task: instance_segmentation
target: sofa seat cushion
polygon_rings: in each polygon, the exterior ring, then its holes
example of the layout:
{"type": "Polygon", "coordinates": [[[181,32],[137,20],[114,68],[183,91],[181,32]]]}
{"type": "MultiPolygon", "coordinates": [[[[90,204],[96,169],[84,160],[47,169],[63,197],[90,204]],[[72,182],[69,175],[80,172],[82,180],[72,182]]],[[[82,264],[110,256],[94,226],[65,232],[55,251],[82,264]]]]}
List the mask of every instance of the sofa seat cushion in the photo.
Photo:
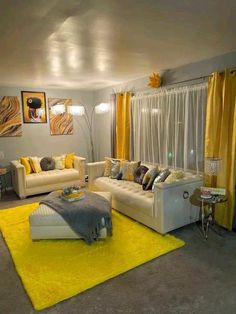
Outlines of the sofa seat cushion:
{"type": "Polygon", "coordinates": [[[59,170],[58,169],[47,171],[43,171],[39,173],[34,173],[27,175],[26,176],[26,186],[27,188],[31,188],[46,185],[65,182],[75,180],[80,180],[79,177],[79,172],[76,170],[72,168],[73,169],[69,169],[59,170]]]}
{"type": "Polygon", "coordinates": [[[94,185],[101,191],[108,191],[112,193],[112,197],[113,199],[132,207],[149,216],[153,216],[153,210],[154,194],[150,191],[143,191],[142,186],[135,182],[131,181],[120,180],[112,179],[108,177],[99,177],[94,180],[94,185]]]}

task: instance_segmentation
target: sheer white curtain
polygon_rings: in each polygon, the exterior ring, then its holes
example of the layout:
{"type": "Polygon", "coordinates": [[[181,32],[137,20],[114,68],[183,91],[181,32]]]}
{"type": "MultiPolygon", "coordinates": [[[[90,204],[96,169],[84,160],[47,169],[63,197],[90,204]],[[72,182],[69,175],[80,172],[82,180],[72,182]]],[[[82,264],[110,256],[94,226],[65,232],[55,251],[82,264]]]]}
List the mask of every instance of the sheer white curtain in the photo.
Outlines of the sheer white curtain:
{"type": "Polygon", "coordinates": [[[198,171],[203,171],[204,147],[205,113],[207,97],[207,83],[170,89],[163,89],[155,94],[145,95],[139,94],[133,97],[131,102],[132,110],[132,129],[131,133],[132,143],[132,150],[133,159],[157,163],[175,168],[192,169],[198,171]]]}

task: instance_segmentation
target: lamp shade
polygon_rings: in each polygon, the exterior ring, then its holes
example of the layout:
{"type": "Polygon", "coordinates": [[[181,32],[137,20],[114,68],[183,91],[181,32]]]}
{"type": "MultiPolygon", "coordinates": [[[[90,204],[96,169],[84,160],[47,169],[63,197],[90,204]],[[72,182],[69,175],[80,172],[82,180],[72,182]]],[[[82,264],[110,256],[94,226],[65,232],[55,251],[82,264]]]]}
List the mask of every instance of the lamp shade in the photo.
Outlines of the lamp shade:
{"type": "Polygon", "coordinates": [[[215,176],[219,174],[221,162],[222,160],[223,159],[219,158],[210,157],[205,159],[205,173],[208,175],[215,176]]]}
{"type": "Polygon", "coordinates": [[[61,114],[65,112],[65,108],[64,104],[57,104],[53,106],[50,108],[51,113],[57,115],[57,114],[61,114]]]}
{"type": "Polygon", "coordinates": [[[83,105],[76,105],[72,106],[68,106],[67,109],[68,113],[69,113],[75,116],[83,116],[85,113],[85,109],[83,105]]]}
{"type": "Polygon", "coordinates": [[[110,108],[110,104],[108,103],[100,103],[100,104],[95,106],[95,113],[97,114],[101,114],[109,112],[110,108]]]}

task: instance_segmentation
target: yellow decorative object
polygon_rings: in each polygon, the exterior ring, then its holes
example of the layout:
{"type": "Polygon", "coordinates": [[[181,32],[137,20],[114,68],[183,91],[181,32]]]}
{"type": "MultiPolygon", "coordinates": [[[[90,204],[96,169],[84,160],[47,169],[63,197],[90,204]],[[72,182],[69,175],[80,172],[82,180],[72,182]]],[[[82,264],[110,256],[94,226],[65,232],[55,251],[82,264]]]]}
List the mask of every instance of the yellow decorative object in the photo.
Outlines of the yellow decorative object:
{"type": "Polygon", "coordinates": [[[149,81],[148,86],[153,88],[157,88],[161,86],[161,78],[159,74],[154,72],[153,71],[153,75],[151,76],[149,76],[149,81]]]}
{"type": "Polygon", "coordinates": [[[129,160],[130,148],[130,137],[131,115],[131,93],[127,92],[117,94],[116,101],[116,158],[129,160]]]}
{"type": "Polygon", "coordinates": [[[222,158],[220,173],[217,176],[217,178],[207,176],[205,184],[208,186],[212,186],[212,180],[216,179],[216,188],[226,188],[228,201],[220,204],[216,204],[215,217],[217,222],[226,228],[231,230],[233,221],[235,198],[236,163],[236,80],[236,72],[232,73],[226,70],[224,73],[215,72],[209,80],[208,87],[208,95],[206,115],[205,144],[205,158],[214,157],[218,157],[222,158]]]}
{"type": "Polygon", "coordinates": [[[75,153],[70,153],[66,155],[65,160],[65,167],[68,168],[73,168],[74,163],[74,159],[75,153]]]}
{"type": "Polygon", "coordinates": [[[36,310],[40,310],[53,305],[61,301],[69,298],[96,285],[125,272],[133,268],[160,256],[183,246],[185,242],[170,235],[163,236],[140,224],[114,211],[112,212],[113,226],[113,236],[103,240],[96,241],[92,245],[88,245],[82,240],[44,240],[32,242],[30,235],[28,217],[39,205],[35,203],[0,211],[0,227],[13,259],[16,269],[33,304],[36,310]]]}
{"type": "Polygon", "coordinates": [[[38,173],[42,171],[40,164],[39,159],[38,157],[29,157],[29,161],[31,166],[31,168],[34,173],[38,173]]]}
{"type": "Polygon", "coordinates": [[[26,175],[30,174],[31,172],[32,174],[32,169],[30,164],[29,157],[24,157],[20,158],[21,165],[22,164],[25,168],[26,175]]]}

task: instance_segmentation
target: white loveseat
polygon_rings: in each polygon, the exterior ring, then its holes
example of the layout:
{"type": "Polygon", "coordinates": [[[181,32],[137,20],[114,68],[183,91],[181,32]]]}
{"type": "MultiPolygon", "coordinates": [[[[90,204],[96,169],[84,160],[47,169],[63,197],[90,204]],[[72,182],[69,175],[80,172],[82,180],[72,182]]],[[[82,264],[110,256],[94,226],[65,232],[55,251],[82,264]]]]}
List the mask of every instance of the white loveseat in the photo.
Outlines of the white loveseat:
{"type": "Polygon", "coordinates": [[[33,173],[26,175],[25,169],[19,160],[12,161],[11,164],[12,180],[13,188],[16,193],[21,199],[25,198],[30,195],[32,195],[49,192],[58,189],[73,185],[85,186],[85,163],[86,159],[82,157],[74,156],[74,167],[70,169],[42,171],[38,173],[33,173]]]}
{"type": "Polygon", "coordinates": [[[196,189],[203,185],[202,176],[189,172],[185,172],[183,178],[171,183],[158,183],[155,185],[154,192],[150,191],[143,191],[142,186],[137,183],[128,181],[112,179],[108,177],[103,177],[105,161],[90,163],[87,164],[87,168],[89,184],[89,189],[92,191],[109,191],[112,195],[112,207],[116,210],[157,231],[162,234],[199,220],[199,207],[194,205],[190,202],[190,198],[196,189]]]}

